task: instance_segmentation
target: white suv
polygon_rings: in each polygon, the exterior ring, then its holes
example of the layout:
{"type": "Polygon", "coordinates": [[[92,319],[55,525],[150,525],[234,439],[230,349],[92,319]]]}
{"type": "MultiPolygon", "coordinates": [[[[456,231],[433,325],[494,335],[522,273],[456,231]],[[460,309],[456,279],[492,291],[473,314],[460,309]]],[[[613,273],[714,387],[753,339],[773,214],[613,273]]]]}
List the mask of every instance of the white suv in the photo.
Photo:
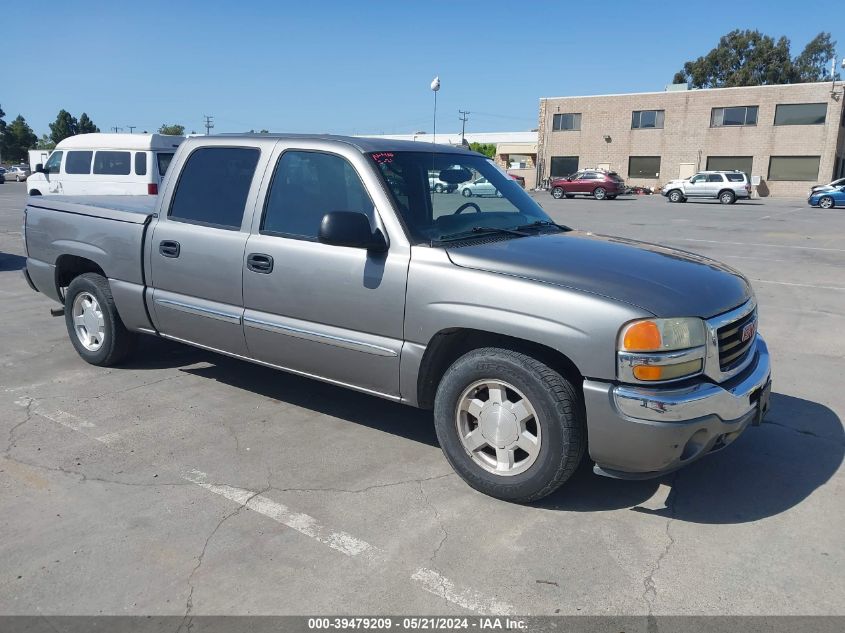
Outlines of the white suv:
{"type": "Polygon", "coordinates": [[[751,185],[747,175],[740,171],[701,171],[688,179],[671,181],[662,188],[661,194],[671,202],[684,202],[689,198],[706,198],[717,199],[723,204],[732,204],[738,199],[747,199],[751,197],[751,185]]]}

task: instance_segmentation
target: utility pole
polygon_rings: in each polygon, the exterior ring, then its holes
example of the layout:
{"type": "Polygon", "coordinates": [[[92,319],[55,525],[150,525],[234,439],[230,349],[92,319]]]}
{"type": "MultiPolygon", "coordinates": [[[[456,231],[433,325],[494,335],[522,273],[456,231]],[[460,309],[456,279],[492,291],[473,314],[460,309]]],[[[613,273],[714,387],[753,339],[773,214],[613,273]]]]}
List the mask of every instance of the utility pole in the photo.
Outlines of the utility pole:
{"type": "Polygon", "coordinates": [[[465,132],[465,126],[468,119],[468,115],[470,114],[470,111],[465,111],[459,110],[460,115],[459,120],[462,121],[462,125],[461,144],[464,145],[465,139],[464,140],[465,132]]]}
{"type": "Polygon", "coordinates": [[[116,133],[123,130],[123,128],[122,127],[114,126],[111,129],[116,133]]]}
{"type": "Polygon", "coordinates": [[[134,129],[138,126],[127,126],[129,130],[130,134],[134,133],[134,129]]]}
{"type": "Polygon", "coordinates": [[[215,127],[214,126],[213,119],[213,115],[204,115],[205,122],[204,125],[206,129],[206,135],[210,135],[210,130],[215,127]]]}

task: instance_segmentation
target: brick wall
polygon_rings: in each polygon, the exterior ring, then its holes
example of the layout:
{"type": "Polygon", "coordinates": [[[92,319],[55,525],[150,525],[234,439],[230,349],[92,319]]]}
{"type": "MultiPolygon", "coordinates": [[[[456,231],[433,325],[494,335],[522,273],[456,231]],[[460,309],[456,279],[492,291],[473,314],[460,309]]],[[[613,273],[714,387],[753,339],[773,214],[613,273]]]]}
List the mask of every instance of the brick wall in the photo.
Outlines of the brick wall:
{"type": "Polygon", "coordinates": [[[551,156],[579,156],[579,167],[593,167],[606,162],[631,184],[657,187],[678,176],[681,163],[693,163],[696,169],[706,169],[707,156],[753,156],[752,175],[761,177],[760,195],[785,196],[805,196],[811,184],[829,181],[833,176],[837,153],[841,156],[845,147],[845,130],[842,126],[843,84],[837,83],[838,99],[831,98],[829,83],[823,83],[582,97],[548,98],[540,101],[538,142],[544,178],[549,176],[551,156]],[[774,156],[796,156],[821,155],[818,181],[768,181],[769,157],[774,156]],[[827,115],[825,125],[774,126],[775,105],[779,104],[827,102],[827,115]],[[755,105],[759,108],[756,126],[710,128],[712,108],[755,105]],[[632,178],[628,176],[628,160],[630,156],[661,156],[659,178],[632,178]],[[664,129],[631,129],[631,117],[634,110],[665,110],[664,129]],[[552,131],[551,126],[554,113],[582,113],[580,131],[552,131]]]}

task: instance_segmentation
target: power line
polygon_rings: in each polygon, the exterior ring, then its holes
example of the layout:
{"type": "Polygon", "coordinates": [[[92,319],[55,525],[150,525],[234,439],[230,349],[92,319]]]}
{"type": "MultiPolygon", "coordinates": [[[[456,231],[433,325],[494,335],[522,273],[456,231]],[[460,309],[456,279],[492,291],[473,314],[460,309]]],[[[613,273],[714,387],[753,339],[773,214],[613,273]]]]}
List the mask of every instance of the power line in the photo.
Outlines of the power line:
{"type": "Polygon", "coordinates": [[[461,144],[463,145],[465,141],[464,139],[466,122],[467,122],[470,111],[465,111],[459,110],[460,115],[459,120],[462,121],[461,144]]]}
{"type": "Polygon", "coordinates": [[[215,127],[214,126],[213,119],[213,115],[204,115],[205,122],[204,125],[206,129],[206,135],[210,135],[210,130],[215,127]]]}

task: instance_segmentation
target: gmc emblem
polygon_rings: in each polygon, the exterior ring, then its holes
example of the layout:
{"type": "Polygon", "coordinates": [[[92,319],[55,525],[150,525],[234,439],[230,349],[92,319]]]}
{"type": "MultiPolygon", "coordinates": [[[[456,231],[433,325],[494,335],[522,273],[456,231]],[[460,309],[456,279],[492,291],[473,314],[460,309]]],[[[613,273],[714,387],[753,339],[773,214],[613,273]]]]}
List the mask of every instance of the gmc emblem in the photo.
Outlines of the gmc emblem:
{"type": "Polygon", "coordinates": [[[755,334],[757,325],[757,321],[755,320],[745,326],[744,327],[741,334],[741,342],[745,342],[752,338],[755,334]]]}

